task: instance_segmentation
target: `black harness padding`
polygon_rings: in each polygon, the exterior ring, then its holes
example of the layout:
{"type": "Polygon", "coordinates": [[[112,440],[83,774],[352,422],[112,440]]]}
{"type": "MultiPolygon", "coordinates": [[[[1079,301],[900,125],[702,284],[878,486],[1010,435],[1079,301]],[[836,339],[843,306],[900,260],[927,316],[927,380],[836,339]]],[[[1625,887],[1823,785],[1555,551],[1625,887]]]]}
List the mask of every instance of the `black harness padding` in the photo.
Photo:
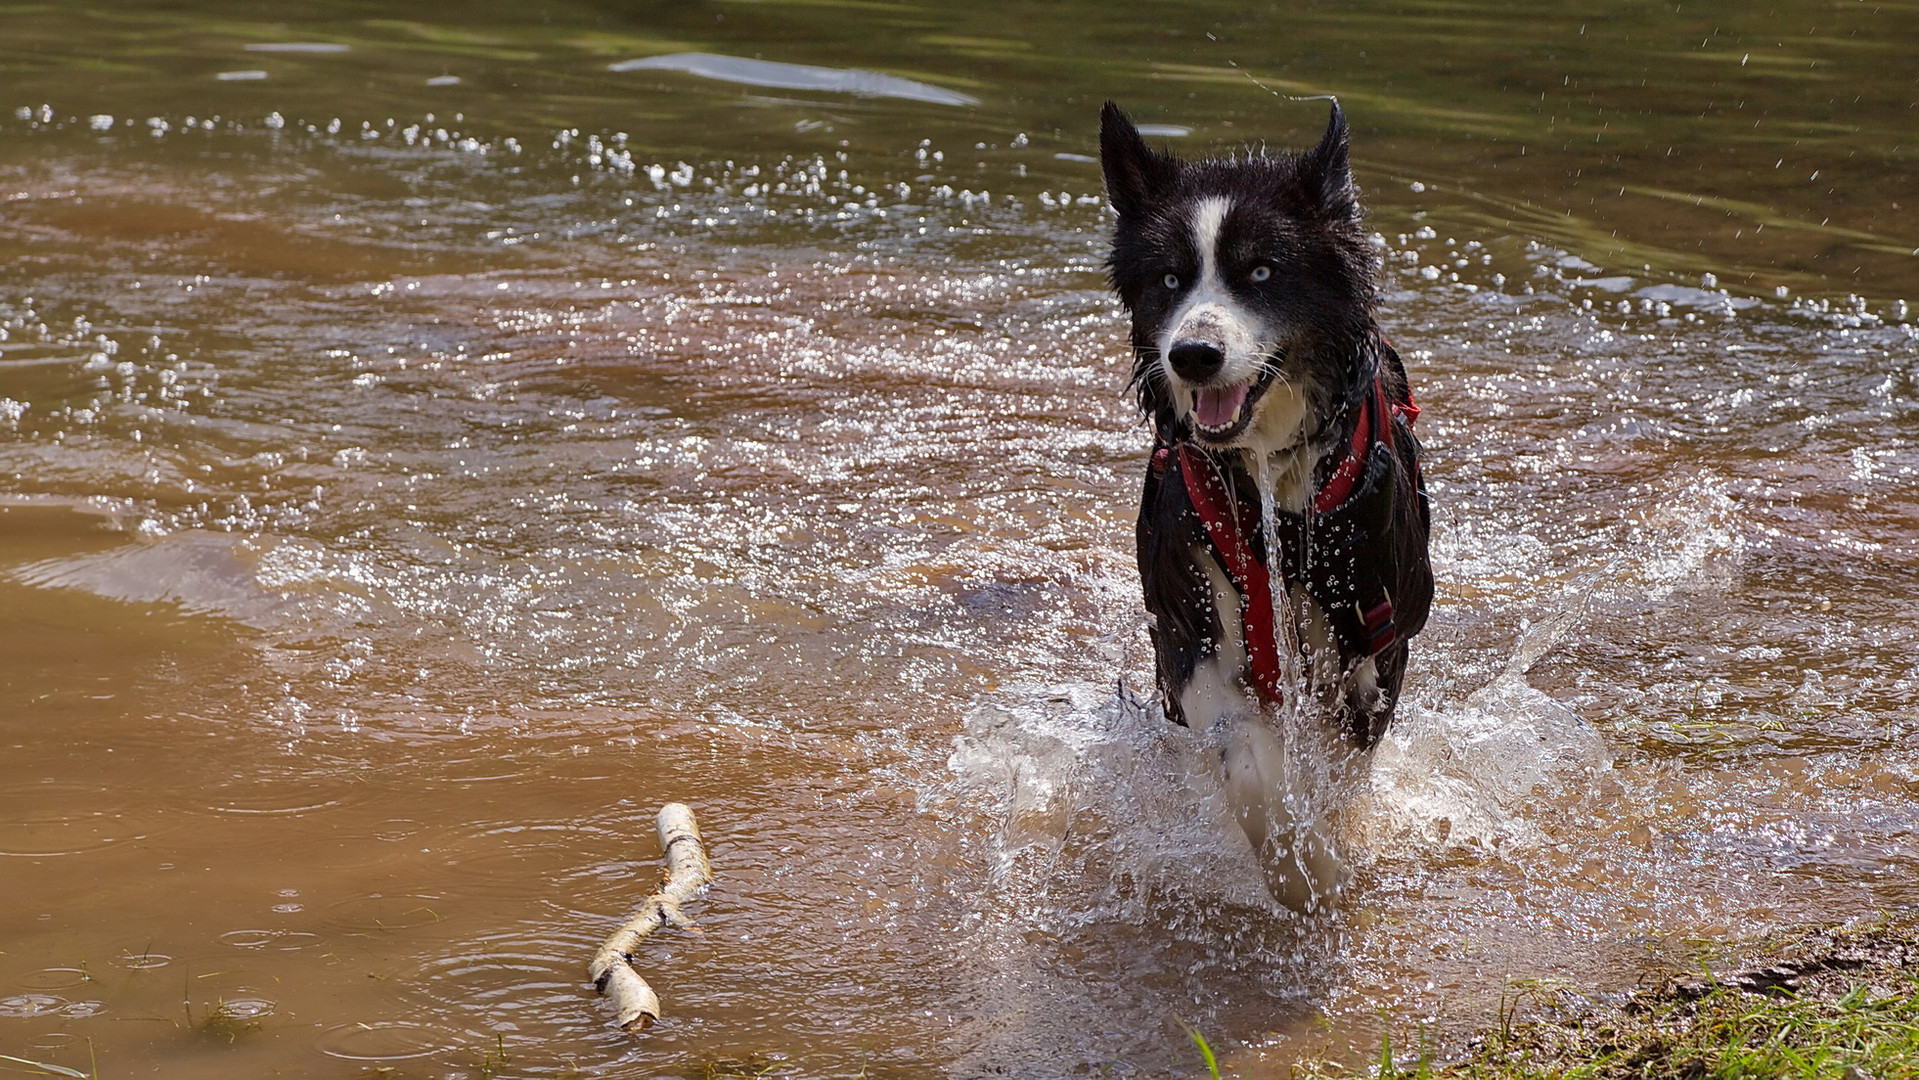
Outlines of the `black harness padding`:
{"type": "MultiPolygon", "coordinates": [[[[1375,659],[1380,697],[1369,703],[1351,699],[1342,708],[1342,720],[1359,746],[1370,746],[1384,732],[1396,704],[1407,655],[1406,641],[1425,627],[1435,588],[1428,555],[1430,512],[1419,462],[1420,448],[1409,421],[1418,413],[1410,398],[1404,369],[1390,345],[1380,340],[1380,370],[1370,401],[1370,441],[1362,470],[1336,505],[1300,513],[1276,510],[1274,517],[1283,581],[1302,585],[1328,618],[1343,669],[1349,670],[1367,658],[1375,659]]],[[[1204,528],[1184,482],[1179,450],[1163,426],[1145,480],[1136,540],[1161,689],[1169,718],[1184,724],[1177,697],[1201,659],[1216,653],[1221,624],[1206,577],[1192,562],[1190,553],[1203,545],[1225,567],[1228,563],[1204,528]]],[[[1257,503],[1241,501],[1230,509],[1259,563],[1266,565],[1269,551],[1257,503]]],[[[1254,492],[1254,479],[1240,464],[1218,461],[1236,491],[1254,492]]]]}
{"type": "MultiPolygon", "coordinates": [[[[1398,448],[1375,439],[1362,475],[1345,501],[1329,511],[1301,514],[1281,511],[1274,516],[1285,580],[1302,584],[1328,618],[1342,655],[1352,661],[1377,654],[1423,629],[1434,588],[1424,549],[1430,522],[1422,478],[1417,468],[1416,448],[1407,445],[1404,460],[1398,448]]],[[[1405,445],[1413,436],[1403,428],[1395,432],[1395,442],[1405,445]]]]}

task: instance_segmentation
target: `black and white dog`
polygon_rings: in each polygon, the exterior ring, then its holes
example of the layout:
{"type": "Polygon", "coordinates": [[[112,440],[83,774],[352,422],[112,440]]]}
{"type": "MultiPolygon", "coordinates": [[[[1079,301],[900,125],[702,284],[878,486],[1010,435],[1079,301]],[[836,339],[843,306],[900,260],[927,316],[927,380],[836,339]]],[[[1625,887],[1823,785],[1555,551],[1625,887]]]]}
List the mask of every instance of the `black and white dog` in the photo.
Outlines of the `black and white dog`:
{"type": "Polygon", "coordinates": [[[1203,730],[1224,724],[1228,794],[1279,899],[1301,909],[1320,907],[1337,888],[1338,869],[1302,817],[1297,753],[1289,755],[1275,730],[1275,714],[1287,709],[1360,749],[1374,745],[1391,722],[1406,665],[1408,639],[1424,627],[1432,597],[1427,510],[1406,370],[1376,325],[1375,257],[1363,225],[1349,165],[1347,124],[1336,103],[1325,135],[1311,151],[1186,161],[1149,148],[1126,116],[1109,101],[1102,114],[1101,155],[1109,202],[1117,214],[1109,267],[1113,285],[1131,316],[1134,389],[1156,435],[1137,525],[1137,554],[1165,712],[1174,721],[1203,730]]]}

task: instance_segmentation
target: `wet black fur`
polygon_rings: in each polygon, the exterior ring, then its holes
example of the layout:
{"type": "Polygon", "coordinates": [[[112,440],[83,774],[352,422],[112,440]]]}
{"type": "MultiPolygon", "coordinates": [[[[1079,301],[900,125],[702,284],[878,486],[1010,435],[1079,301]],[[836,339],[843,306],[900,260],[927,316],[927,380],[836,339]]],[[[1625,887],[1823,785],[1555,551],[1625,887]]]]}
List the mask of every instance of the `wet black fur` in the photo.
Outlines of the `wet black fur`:
{"type": "MultiPolygon", "coordinates": [[[[1233,202],[1221,229],[1220,271],[1242,300],[1288,330],[1282,352],[1268,360],[1305,389],[1311,409],[1306,438],[1321,450],[1316,489],[1343,458],[1376,375],[1392,402],[1408,401],[1407,373],[1376,326],[1375,264],[1350,171],[1346,120],[1335,103],[1325,135],[1312,150],[1187,161],[1150,149],[1124,114],[1109,101],[1102,114],[1101,153],[1109,200],[1117,215],[1108,267],[1113,286],[1132,317],[1133,387],[1156,432],[1156,447],[1172,447],[1189,437],[1160,377],[1156,340],[1183,295],[1160,284],[1169,272],[1190,283],[1201,267],[1191,228],[1193,209],[1204,198],[1223,195],[1233,202]],[[1250,268],[1263,262],[1275,271],[1265,283],[1251,282],[1250,268]]],[[[1349,613],[1353,600],[1391,594],[1399,640],[1376,655],[1382,696],[1369,705],[1349,695],[1335,719],[1360,747],[1373,744],[1390,724],[1405,669],[1407,641],[1425,625],[1432,594],[1426,502],[1414,434],[1395,417],[1393,451],[1376,444],[1364,481],[1346,505],[1325,515],[1280,514],[1280,546],[1290,580],[1301,580],[1332,619],[1345,670],[1366,658],[1349,613]]],[[[1169,717],[1184,725],[1178,697],[1200,662],[1212,655],[1222,627],[1198,556],[1212,553],[1172,454],[1146,475],[1137,532],[1138,561],[1156,654],[1159,687],[1169,717]]],[[[1235,491],[1247,492],[1257,526],[1255,484],[1237,452],[1213,456],[1235,491]]],[[[1255,535],[1254,551],[1264,555],[1263,537],[1255,535]]]]}

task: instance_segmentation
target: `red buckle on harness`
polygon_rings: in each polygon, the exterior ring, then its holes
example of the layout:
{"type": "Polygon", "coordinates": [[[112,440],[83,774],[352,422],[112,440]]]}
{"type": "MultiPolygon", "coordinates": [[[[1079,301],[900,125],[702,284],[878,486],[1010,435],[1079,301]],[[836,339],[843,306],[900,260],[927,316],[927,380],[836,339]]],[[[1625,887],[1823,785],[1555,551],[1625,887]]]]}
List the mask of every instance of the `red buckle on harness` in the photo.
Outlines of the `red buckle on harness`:
{"type": "Polygon", "coordinates": [[[1357,603],[1353,606],[1359,615],[1366,641],[1368,655],[1375,655],[1392,645],[1397,639],[1396,625],[1391,599],[1388,595],[1368,609],[1361,609],[1357,603]]]}

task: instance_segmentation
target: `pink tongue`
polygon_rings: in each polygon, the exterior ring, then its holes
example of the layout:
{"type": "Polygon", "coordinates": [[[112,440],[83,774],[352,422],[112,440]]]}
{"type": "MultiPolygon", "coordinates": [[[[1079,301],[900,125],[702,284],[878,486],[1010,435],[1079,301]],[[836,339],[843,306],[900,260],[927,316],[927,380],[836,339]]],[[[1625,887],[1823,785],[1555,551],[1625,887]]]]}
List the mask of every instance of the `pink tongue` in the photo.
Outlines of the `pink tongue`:
{"type": "Polygon", "coordinates": [[[1199,424],[1209,428],[1218,428],[1230,424],[1236,416],[1247,395],[1250,384],[1244,383],[1226,387],[1209,387],[1198,390],[1196,396],[1196,414],[1199,424]]]}

